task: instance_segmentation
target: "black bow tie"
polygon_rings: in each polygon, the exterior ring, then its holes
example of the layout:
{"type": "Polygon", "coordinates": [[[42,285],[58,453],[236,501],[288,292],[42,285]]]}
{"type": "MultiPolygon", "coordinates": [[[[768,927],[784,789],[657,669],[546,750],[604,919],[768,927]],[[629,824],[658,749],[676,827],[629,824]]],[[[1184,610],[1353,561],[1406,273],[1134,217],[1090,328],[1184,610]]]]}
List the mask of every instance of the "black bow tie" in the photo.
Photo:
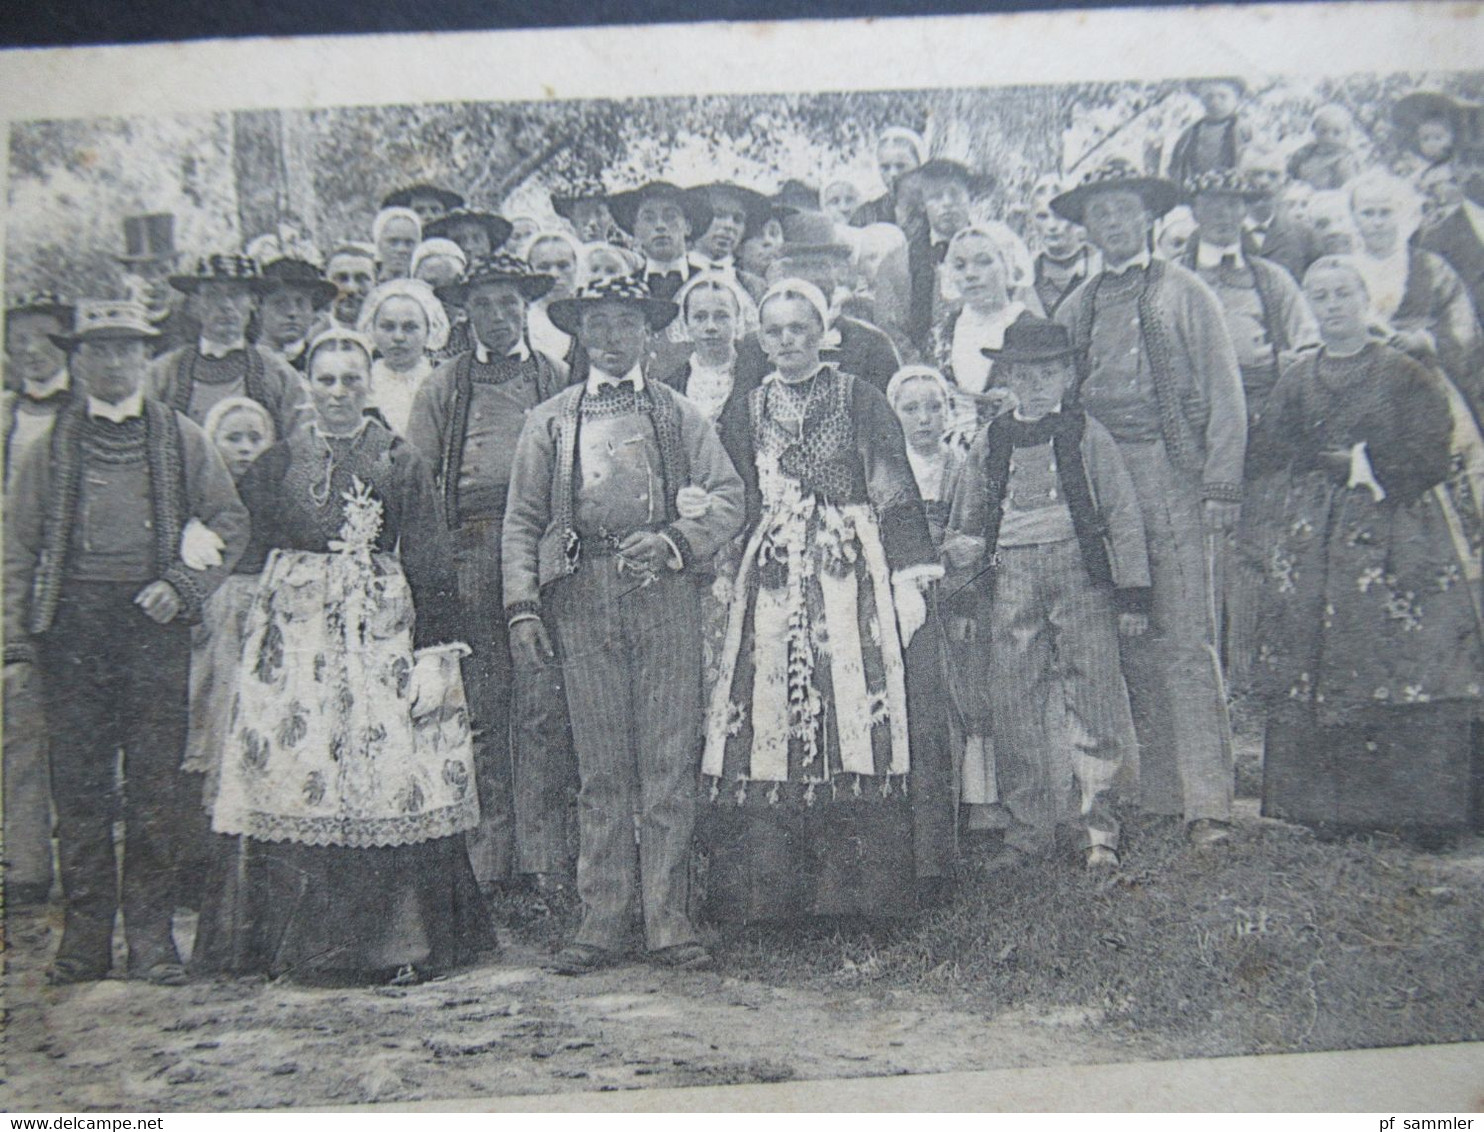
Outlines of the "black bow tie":
{"type": "Polygon", "coordinates": [[[1060,411],[1049,413],[1034,421],[1023,421],[1011,414],[1008,418],[1009,422],[1008,429],[1012,447],[1035,447],[1050,442],[1058,433],[1066,419],[1060,411]]]}
{"type": "Polygon", "coordinates": [[[685,281],[682,272],[678,270],[673,270],[665,273],[651,273],[647,275],[646,282],[653,296],[661,298],[669,299],[678,291],[685,281]]]}
{"type": "Polygon", "coordinates": [[[1220,267],[1228,269],[1236,269],[1238,266],[1237,256],[1233,253],[1228,252],[1222,255],[1220,262],[1220,267]]]}

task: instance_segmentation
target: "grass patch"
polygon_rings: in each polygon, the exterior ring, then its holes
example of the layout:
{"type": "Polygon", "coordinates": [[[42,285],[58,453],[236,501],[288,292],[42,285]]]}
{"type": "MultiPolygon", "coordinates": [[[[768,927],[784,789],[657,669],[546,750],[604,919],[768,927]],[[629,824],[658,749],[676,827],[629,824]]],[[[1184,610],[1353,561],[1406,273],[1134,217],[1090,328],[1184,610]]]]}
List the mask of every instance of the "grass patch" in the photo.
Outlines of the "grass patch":
{"type": "MultiPolygon", "coordinates": [[[[1274,823],[1245,823],[1228,845],[1201,853],[1190,852],[1175,819],[1134,815],[1125,820],[1123,871],[1091,875],[1067,857],[988,874],[977,854],[965,859],[957,897],[949,906],[904,923],[830,922],[725,929],[712,937],[723,974],[768,984],[824,990],[932,992],[959,1008],[1093,1020],[1107,1033],[1136,1038],[1159,1055],[1206,1056],[1480,1040],[1484,1035],[1484,865],[1476,840],[1451,855],[1427,855],[1383,837],[1324,844],[1302,830],[1274,823]]],[[[528,943],[552,946],[575,927],[575,906],[515,930],[528,943]]]]}

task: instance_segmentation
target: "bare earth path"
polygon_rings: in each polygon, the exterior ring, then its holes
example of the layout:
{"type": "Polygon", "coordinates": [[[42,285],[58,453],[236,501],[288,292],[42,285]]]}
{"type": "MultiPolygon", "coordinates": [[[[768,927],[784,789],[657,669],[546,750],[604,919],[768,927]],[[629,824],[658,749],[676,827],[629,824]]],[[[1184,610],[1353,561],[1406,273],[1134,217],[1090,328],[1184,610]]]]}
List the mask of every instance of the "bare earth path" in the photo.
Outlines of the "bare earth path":
{"type": "Polygon", "coordinates": [[[715,974],[676,974],[633,965],[574,980],[546,974],[536,953],[510,955],[511,962],[411,988],[324,990],[243,981],[160,988],[114,980],[59,991],[39,986],[42,923],[22,924],[9,996],[5,1108],[15,1111],[227,1109],[443,1099],[593,1089],[605,1090],[949,1071],[1128,1059],[1138,1048],[1096,1037],[1094,1013],[1064,1010],[1041,1017],[1017,1011],[997,1017],[955,1010],[930,993],[843,987],[835,993],[777,988],[715,974]]]}

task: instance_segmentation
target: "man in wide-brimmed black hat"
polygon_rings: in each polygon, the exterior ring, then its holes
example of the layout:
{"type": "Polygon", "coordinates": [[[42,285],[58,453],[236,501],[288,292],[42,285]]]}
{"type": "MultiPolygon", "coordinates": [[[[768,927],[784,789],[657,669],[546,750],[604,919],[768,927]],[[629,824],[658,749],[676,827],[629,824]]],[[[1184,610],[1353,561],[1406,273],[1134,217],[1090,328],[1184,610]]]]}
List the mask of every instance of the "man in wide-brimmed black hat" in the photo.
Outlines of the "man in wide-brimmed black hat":
{"type": "Polygon", "coordinates": [[[1202,103],[1203,116],[1183,131],[1172,148],[1169,166],[1169,178],[1178,186],[1197,174],[1216,169],[1234,169],[1238,167],[1243,150],[1252,140],[1251,129],[1237,112],[1248,91],[1244,80],[1232,75],[1199,80],[1191,84],[1191,90],[1202,103]]]}
{"type": "Polygon", "coordinates": [[[553,195],[551,199],[554,212],[569,223],[578,239],[585,243],[605,243],[610,241],[618,231],[608,203],[608,196],[599,185],[591,185],[582,191],[566,194],[553,195]]]}
{"type": "Polygon", "coordinates": [[[947,588],[980,587],[988,663],[984,676],[1001,801],[1012,818],[1004,837],[1008,856],[1045,856],[1054,850],[1057,818],[1055,767],[1071,764],[1079,788],[1082,844],[1089,867],[1117,866],[1118,823],[1106,798],[1123,761],[1136,748],[1133,724],[1119,661],[1119,635],[1135,639],[1147,630],[1151,599],[1145,533],[1139,503],[1118,446],[1104,427],[1070,402],[1077,382],[1077,350],[1066,327],[1026,312],[1006,329],[1001,349],[982,351],[993,360],[995,380],[1015,393],[1016,409],[995,419],[974,441],[957,486],[942,551],[956,574],[947,588]],[[1067,726],[1050,728],[1044,706],[1049,694],[1065,704],[1067,726]],[[1056,742],[1070,743],[1072,750],[1057,758],[1056,742]]]}
{"type": "Polygon", "coordinates": [[[124,217],[125,251],[116,258],[123,271],[125,295],[144,305],[152,324],[159,333],[151,342],[151,349],[158,355],[195,339],[200,331],[195,320],[184,308],[182,294],[169,285],[169,277],[177,271],[179,255],[175,242],[175,216],[169,213],[152,213],[124,217]]]}
{"type": "Polygon", "coordinates": [[[440,218],[452,211],[465,207],[465,198],[455,191],[425,182],[422,182],[389,192],[381,202],[380,208],[410,208],[418,215],[424,225],[440,218]]]}
{"type": "Polygon", "coordinates": [[[559,328],[576,336],[592,361],[588,378],[530,412],[517,447],[504,529],[504,598],[516,664],[534,670],[551,663],[554,643],[560,648],[581,781],[578,883],[584,918],[575,938],[552,962],[555,971],[576,975],[616,962],[641,918],[649,956],[662,965],[692,970],[711,963],[686,910],[701,719],[701,592],[709,583],[712,557],[743,525],[743,485],[709,421],[696,406],[663,384],[646,380],[640,366],[649,337],[676,317],[675,303],[654,297],[642,281],[620,277],[551,304],[547,313],[559,328]]]}
{"type": "Polygon", "coordinates": [[[940,313],[941,295],[939,276],[948,243],[956,233],[971,224],[970,206],[992,188],[992,178],[977,173],[960,162],[945,158],[934,158],[903,174],[898,183],[898,191],[908,193],[918,204],[922,213],[907,222],[910,300],[905,331],[915,347],[924,354],[929,353],[931,331],[940,313]]]}
{"type": "Polygon", "coordinates": [[[766,285],[761,280],[740,270],[734,259],[744,239],[758,231],[774,213],[769,198],[757,191],[729,182],[717,182],[695,187],[691,192],[701,196],[711,211],[710,225],[694,240],[690,260],[693,267],[729,275],[749,290],[766,285]]]}
{"type": "Polygon", "coordinates": [[[258,299],[256,317],[259,343],[276,354],[297,371],[303,373],[306,347],[317,326],[328,327],[327,311],[339,294],[337,284],[331,283],[314,263],[297,257],[283,256],[264,265],[254,289],[258,299]]]}
{"type": "Polygon", "coordinates": [[[516,442],[526,415],[568,384],[567,365],[530,347],[526,332],[527,307],[552,287],[552,277],[534,273],[524,259],[498,252],[472,263],[460,281],[437,290],[440,300],[465,312],[472,341],[470,347],[434,369],[414,398],[407,437],[432,465],[455,548],[461,612],[472,654],[464,663],[465,688],[473,718],[481,822],[467,837],[474,872],[483,888],[509,887],[523,874],[561,874],[566,867],[568,815],[561,804],[565,779],[576,779],[557,669],[511,671],[501,588],[501,530],[516,442]]]}
{"type": "Polygon", "coordinates": [[[632,190],[611,195],[608,199],[608,206],[618,227],[633,238],[636,248],[646,259],[641,275],[655,298],[671,299],[695,269],[687,258],[691,242],[707,230],[713,216],[706,195],[686,191],[667,181],[652,181],[632,190]]]}
{"type": "Polygon", "coordinates": [[[1127,676],[1140,742],[1140,786],[1145,809],[1184,814],[1192,844],[1206,845],[1228,836],[1233,788],[1230,732],[1216,642],[1222,547],[1240,511],[1247,424],[1240,368],[1221,304],[1206,284],[1181,265],[1151,258],[1150,235],[1153,221],[1178,203],[1177,187],[1116,158],[1091,171],[1077,186],[1053,198],[1052,208],[1083,227],[1103,255],[1103,270],[1068,296],[1056,313],[1087,357],[1079,401],[1115,438],[1135,483],[1148,533],[1154,596],[1154,632],[1130,646],[1127,676]]]}
{"type": "Polygon", "coordinates": [[[180,855],[196,852],[185,836],[199,832],[200,795],[180,769],[185,750],[191,629],[208,597],[229,573],[247,542],[248,517],[220,454],[190,418],[145,395],[150,339],[157,335],[142,305],[126,300],[82,300],[76,306],[72,329],[53,338],[65,351],[78,394],[57,416],[49,443],[32,446],[10,482],[5,520],[5,653],[7,690],[38,679],[45,707],[65,915],[60,945],[47,977],[55,984],[94,981],[109,972],[115,915],[122,903],[130,976],[176,986],[186,978],[170,932],[180,855]],[[218,548],[212,561],[195,560],[187,549],[193,526],[212,538],[218,548]],[[126,823],[121,873],[116,867],[115,817],[126,823]],[[118,800],[114,772],[121,749],[127,788],[118,800]]]}
{"type": "Polygon", "coordinates": [[[458,245],[470,264],[490,256],[503,247],[510,237],[514,226],[504,217],[492,212],[468,208],[457,208],[423,226],[423,238],[446,238],[458,245]]]}
{"type": "MultiPolygon", "coordinates": [[[[5,859],[5,897],[7,905],[18,907],[45,902],[52,881],[51,810],[45,718],[37,682],[6,680],[4,700],[3,786],[5,859]]],[[[10,300],[5,311],[5,367],[7,387],[3,396],[4,479],[7,485],[31,448],[46,445],[57,415],[73,397],[65,350],[52,339],[71,330],[73,311],[71,304],[52,292],[31,292],[10,300]]]]}
{"type": "Polygon", "coordinates": [[[201,258],[192,273],[172,276],[169,285],[187,296],[191,311],[200,325],[199,339],[162,355],[154,362],[150,379],[150,393],[201,425],[215,403],[232,396],[244,396],[263,405],[272,415],[277,436],[288,437],[309,414],[307,390],[298,374],[275,351],[247,341],[247,331],[263,281],[257,261],[241,254],[214,254],[201,258]]]}

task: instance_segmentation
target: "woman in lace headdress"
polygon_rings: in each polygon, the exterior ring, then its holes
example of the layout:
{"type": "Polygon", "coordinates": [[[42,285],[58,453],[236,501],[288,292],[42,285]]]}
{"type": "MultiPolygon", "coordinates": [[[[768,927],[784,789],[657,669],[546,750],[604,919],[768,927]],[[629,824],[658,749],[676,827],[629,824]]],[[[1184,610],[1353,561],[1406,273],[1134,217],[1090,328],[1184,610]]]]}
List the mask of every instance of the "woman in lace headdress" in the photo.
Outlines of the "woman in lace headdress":
{"type": "Polygon", "coordinates": [[[899,916],[912,913],[918,891],[941,883],[952,865],[954,808],[949,742],[942,722],[936,630],[927,628],[929,583],[942,574],[898,421],[881,391],[820,361],[830,305],[817,286],[787,278],[769,288],[761,304],[761,342],[774,369],[747,397],[746,449],[735,462],[747,486],[750,532],[735,585],[718,676],[707,715],[702,774],[711,798],[699,825],[709,854],[708,908],[725,921],[789,920],[802,916],[899,916]]]}
{"type": "Polygon", "coordinates": [[[248,610],[234,716],[226,735],[212,828],[240,841],[203,911],[194,965],[207,972],[286,974],[305,979],[408,982],[464,963],[495,945],[462,837],[479,820],[470,733],[459,668],[463,646],[454,642],[455,580],[439,502],[428,466],[418,452],[365,412],[372,348],[359,334],[337,330],[324,333],[310,345],[308,373],[316,420],[261,455],[238,485],[252,518],[252,541],[243,561],[262,570],[256,599],[248,610]]]}
{"type": "Polygon", "coordinates": [[[393,431],[404,435],[416,393],[433,370],[432,356],[442,350],[449,340],[450,324],[446,310],[428,284],[411,278],[390,280],[373,288],[362,307],[357,326],[358,332],[372,340],[377,355],[370,377],[370,405],[379,410],[393,431]]]}
{"type": "Polygon", "coordinates": [[[1001,223],[975,224],[956,233],[948,242],[943,265],[943,295],[951,303],[933,330],[933,346],[939,369],[954,387],[955,403],[950,409],[950,429],[967,444],[981,426],[1004,409],[1007,400],[991,378],[992,363],[982,350],[1000,348],[1005,330],[1026,310],[1042,316],[1039,298],[1031,285],[1034,269],[1024,244],[1001,223]]]}

